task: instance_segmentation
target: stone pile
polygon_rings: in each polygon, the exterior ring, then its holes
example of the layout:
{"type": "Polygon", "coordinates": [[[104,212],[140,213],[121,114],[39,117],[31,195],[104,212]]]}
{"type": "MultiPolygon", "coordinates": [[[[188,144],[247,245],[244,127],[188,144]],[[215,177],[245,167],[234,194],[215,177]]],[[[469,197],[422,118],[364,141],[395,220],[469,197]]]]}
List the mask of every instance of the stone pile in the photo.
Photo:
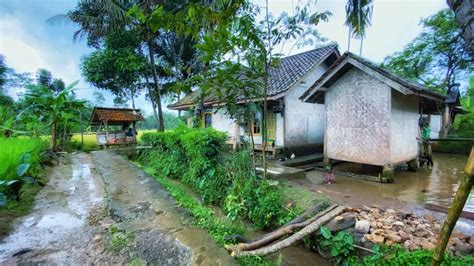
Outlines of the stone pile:
{"type": "MultiPolygon", "coordinates": [[[[387,245],[400,244],[409,250],[426,249],[434,249],[437,241],[437,237],[442,225],[432,216],[419,217],[407,212],[400,211],[396,211],[392,209],[384,209],[375,205],[370,207],[366,206],[359,208],[349,208],[339,219],[355,221],[354,228],[354,235],[356,240],[366,247],[370,247],[374,244],[383,244],[387,245]]],[[[450,239],[447,250],[454,254],[461,254],[465,255],[474,253],[474,237],[467,236],[455,231],[450,239]]]]}

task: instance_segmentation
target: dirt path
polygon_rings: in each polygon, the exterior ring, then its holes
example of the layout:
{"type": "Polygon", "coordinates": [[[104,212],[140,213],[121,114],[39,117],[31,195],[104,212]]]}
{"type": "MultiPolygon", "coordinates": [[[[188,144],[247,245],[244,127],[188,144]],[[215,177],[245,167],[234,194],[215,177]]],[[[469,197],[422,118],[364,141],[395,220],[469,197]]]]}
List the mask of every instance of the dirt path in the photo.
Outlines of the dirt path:
{"type": "Polygon", "coordinates": [[[66,265],[95,264],[126,264],[134,261],[142,264],[165,265],[227,265],[236,263],[223,249],[216,246],[205,231],[192,227],[184,211],[178,207],[169,194],[159,184],[121,156],[109,151],[100,151],[89,154],[81,153],[67,156],[61,164],[50,171],[50,182],[37,196],[34,209],[29,215],[18,221],[14,231],[0,243],[0,264],[27,264],[32,263],[66,265]]]}

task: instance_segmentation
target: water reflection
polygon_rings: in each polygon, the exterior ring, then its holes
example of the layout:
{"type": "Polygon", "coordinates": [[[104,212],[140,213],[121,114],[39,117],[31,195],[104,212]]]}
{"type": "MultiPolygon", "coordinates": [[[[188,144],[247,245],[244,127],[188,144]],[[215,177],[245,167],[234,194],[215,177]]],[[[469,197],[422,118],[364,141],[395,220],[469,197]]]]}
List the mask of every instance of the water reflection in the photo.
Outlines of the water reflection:
{"type": "MultiPolygon", "coordinates": [[[[349,186],[355,192],[374,194],[376,191],[379,196],[398,199],[409,202],[416,202],[421,204],[428,203],[449,207],[457,190],[460,181],[464,174],[463,169],[467,161],[467,155],[447,154],[436,153],[434,156],[434,165],[432,169],[423,168],[414,173],[403,169],[396,170],[393,184],[383,184],[372,182],[368,182],[342,177],[338,177],[335,186],[349,186]]],[[[373,167],[347,163],[342,163],[334,167],[337,170],[348,171],[352,172],[377,175],[377,170],[373,167]]],[[[474,196],[472,190],[464,208],[465,211],[474,212],[474,196]]]]}

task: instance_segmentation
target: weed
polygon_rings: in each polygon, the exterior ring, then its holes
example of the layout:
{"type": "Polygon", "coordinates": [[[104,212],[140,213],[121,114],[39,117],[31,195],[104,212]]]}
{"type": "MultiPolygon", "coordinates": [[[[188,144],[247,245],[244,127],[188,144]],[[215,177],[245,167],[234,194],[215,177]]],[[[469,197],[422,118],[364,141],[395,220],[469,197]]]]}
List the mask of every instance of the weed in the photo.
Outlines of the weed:
{"type": "Polygon", "coordinates": [[[322,226],[320,230],[323,237],[319,244],[321,248],[330,250],[331,257],[335,258],[338,265],[346,258],[347,258],[354,249],[353,245],[354,241],[352,236],[350,233],[343,231],[338,232],[335,236],[332,235],[330,230],[326,227],[322,226]]]}
{"type": "Polygon", "coordinates": [[[114,252],[119,252],[123,249],[127,247],[131,246],[134,237],[132,233],[114,226],[111,226],[108,231],[109,243],[109,249],[114,252]]]}
{"type": "MultiPolygon", "coordinates": [[[[398,245],[384,246],[374,255],[361,258],[354,256],[351,257],[346,261],[347,265],[387,265],[391,266],[402,265],[431,265],[433,256],[433,251],[429,250],[423,250],[409,251],[398,245]]],[[[441,265],[474,265],[474,256],[466,256],[456,257],[446,254],[445,255],[441,265]]]]}

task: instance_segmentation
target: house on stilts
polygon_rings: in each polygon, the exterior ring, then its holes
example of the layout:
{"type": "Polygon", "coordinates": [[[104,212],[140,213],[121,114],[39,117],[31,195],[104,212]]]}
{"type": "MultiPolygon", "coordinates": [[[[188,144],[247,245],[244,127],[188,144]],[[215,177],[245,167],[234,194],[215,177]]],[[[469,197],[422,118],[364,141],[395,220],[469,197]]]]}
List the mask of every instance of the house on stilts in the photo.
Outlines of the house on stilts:
{"type": "MultiPolygon", "coordinates": [[[[332,160],[345,161],[379,166],[383,166],[383,176],[387,182],[393,181],[393,170],[396,165],[418,160],[420,136],[420,118],[433,114],[440,115],[445,100],[445,96],[429,90],[422,86],[388,72],[377,65],[352,53],[346,52],[308,89],[301,95],[300,99],[305,102],[324,106],[325,113],[324,118],[325,129],[324,136],[324,154],[326,162],[329,166],[332,160]]],[[[314,115],[307,112],[306,116],[314,115]]]]}

